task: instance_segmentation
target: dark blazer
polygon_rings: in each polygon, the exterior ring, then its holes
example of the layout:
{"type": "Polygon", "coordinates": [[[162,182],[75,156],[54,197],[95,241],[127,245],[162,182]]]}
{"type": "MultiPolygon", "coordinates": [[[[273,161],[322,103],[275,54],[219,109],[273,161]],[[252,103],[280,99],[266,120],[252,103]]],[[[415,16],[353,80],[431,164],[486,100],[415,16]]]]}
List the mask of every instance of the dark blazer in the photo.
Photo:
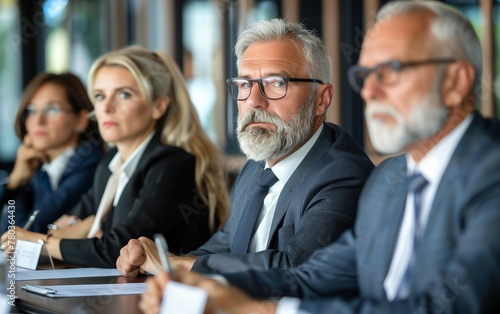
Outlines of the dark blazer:
{"type": "MultiPolygon", "coordinates": [[[[57,187],[55,191],[42,190],[43,195],[34,192],[42,186],[42,171],[40,167],[33,175],[27,184],[15,190],[7,190],[4,184],[0,184],[0,206],[2,207],[10,200],[15,201],[15,221],[16,225],[23,226],[27,221],[29,217],[35,209],[41,210],[33,224],[29,230],[42,233],[47,233],[47,225],[55,221],[62,215],[68,212],[79,202],[82,195],[91,187],[96,167],[103,155],[103,151],[100,146],[87,141],[85,141],[76,148],[75,153],[70,159],[61,177],[57,187]]],[[[7,230],[8,225],[7,212],[2,215],[1,228],[1,234],[7,230]]]]}
{"type": "MultiPolygon", "coordinates": [[[[63,239],[60,243],[60,249],[64,261],[71,264],[95,267],[114,267],[121,248],[126,245],[129,240],[143,236],[150,238],[156,233],[163,233],[168,243],[170,251],[178,254],[187,252],[197,247],[206,241],[210,236],[208,225],[208,210],[199,197],[195,182],[195,157],[180,148],[161,144],[160,135],[156,133],[142,155],[135,171],[125,188],[117,205],[112,209],[103,225],[104,234],[101,238],[83,239],[63,239]]],[[[97,169],[93,188],[82,198],[82,202],[71,212],[81,218],[96,214],[98,206],[111,173],[108,168],[109,163],[117,152],[114,148],[103,159],[97,169]]]]}
{"type": "Polygon", "coordinates": [[[357,201],[363,185],[374,166],[364,152],[342,128],[325,122],[324,127],[317,141],[287,182],[279,197],[271,228],[267,250],[245,254],[231,254],[230,251],[235,233],[244,210],[265,166],[264,162],[248,161],[240,172],[233,191],[232,212],[223,229],[213,235],[209,241],[197,250],[190,253],[199,256],[193,267],[196,271],[205,273],[222,272],[232,272],[250,269],[266,269],[276,267],[287,268],[299,265],[316,250],[334,241],[347,229],[352,227],[355,218],[357,201]]]}
{"type": "Polygon", "coordinates": [[[337,242],[315,253],[307,262],[293,270],[276,270],[228,275],[228,281],[259,297],[269,297],[278,291],[282,295],[297,296],[305,299],[300,308],[311,313],[500,313],[500,194],[500,120],[485,120],[476,113],[472,123],[459,143],[442,178],[432,205],[426,228],[420,242],[410,280],[410,299],[404,301],[388,302],[382,285],[390,266],[404,210],[407,190],[406,171],[406,159],[402,156],[386,160],[370,177],[360,199],[359,212],[354,232],[348,231],[337,242]],[[336,298],[338,296],[348,296],[352,298],[336,298]]]}

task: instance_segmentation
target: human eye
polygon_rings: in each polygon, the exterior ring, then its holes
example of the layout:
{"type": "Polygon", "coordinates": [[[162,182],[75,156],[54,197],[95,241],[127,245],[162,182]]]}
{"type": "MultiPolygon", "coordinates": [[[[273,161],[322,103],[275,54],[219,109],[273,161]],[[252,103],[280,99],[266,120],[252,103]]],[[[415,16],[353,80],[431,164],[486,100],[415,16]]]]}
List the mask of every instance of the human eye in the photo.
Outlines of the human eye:
{"type": "Polygon", "coordinates": [[[27,106],[25,110],[25,115],[28,116],[32,116],[36,115],[37,111],[34,107],[35,106],[27,106]]]}
{"type": "Polygon", "coordinates": [[[379,65],[377,68],[377,75],[379,80],[383,83],[388,85],[392,84],[396,81],[398,76],[401,69],[400,64],[396,62],[390,62],[379,65]]]}
{"type": "Polygon", "coordinates": [[[244,79],[236,79],[232,82],[240,89],[246,89],[250,88],[250,82],[248,80],[244,79]]]}
{"type": "Polygon", "coordinates": [[[263,82],[264,86],[268,86],[268,87],[280,89],[278,88],[284,88],[286,85],[285,79],[281,77],[267,77],[263,79],[263,82]]]}
{"type": "Polygon", "coordinates": [[[276,90],[280,90],[286,88],[286,84],[285,79],[279,76],[269,76],[262,79],[262,86],[263,84],[265,88],[276,90]]]}
{"type": "Polygon", "coordinates": [[[48,105],[50,106],[45,107],[43,111],[45,114],[52,115],[57,115],[61,110],[60,108],[52,105],[48,105]]]}
{"type": "Polygon", "coordinates": [[[95,101],[100,101],[104,100],[105,97],[104,96],[102,93],[95,93],[93,97],[94,97],[95,101]]]}
{"type": "Polygon", "coordinates": [[[124,91],[120,91],[118,95],[119,99],[129,99],[133,96],[132,95],[130,92],[124,91]]]}

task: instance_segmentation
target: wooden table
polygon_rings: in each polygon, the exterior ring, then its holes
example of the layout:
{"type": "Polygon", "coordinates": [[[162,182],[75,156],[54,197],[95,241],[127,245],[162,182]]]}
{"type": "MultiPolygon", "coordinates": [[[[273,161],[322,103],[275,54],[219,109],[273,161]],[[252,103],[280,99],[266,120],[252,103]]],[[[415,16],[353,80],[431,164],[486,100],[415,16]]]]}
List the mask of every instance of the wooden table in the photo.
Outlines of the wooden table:
{"type": "Polygon", "coordinates": [[[67,279],[53,279],[16,281],[16,291],[19,298],[15,302],[15,306],[10,313],[53,313],[72,314],[95,313],[118,314],[136,314],[141,313],[138,307],[138,303],[140,299],[140,295],[98,296],[86,297],[51,298],[39,295],[20,289],[24,285],[54,285],[77,284],[99,284],[122,283],[131,283],[144,282],[147,276],[133,277],[127,277],[115,276],[113,277],[75,278],[67,279]]]}

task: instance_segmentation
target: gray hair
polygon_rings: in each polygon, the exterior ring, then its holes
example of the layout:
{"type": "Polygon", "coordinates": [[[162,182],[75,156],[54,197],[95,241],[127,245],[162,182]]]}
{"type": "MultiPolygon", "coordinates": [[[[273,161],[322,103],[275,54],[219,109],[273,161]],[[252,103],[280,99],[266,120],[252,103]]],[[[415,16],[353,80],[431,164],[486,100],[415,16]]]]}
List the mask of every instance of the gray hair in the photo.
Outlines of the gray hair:
{"type": "Polygon", "coordinates": [[[472,96],[479,100],[481,92],[482,62],[482,54],[480,41],[471,24],[462,14],[449,6],[439,2],[431,1],[397,1],[388,3],[378,13],[376,18],[377,22],[384,20],[389,19],[393,16],[408,14],[423,10],[432,12],[435,16],[431,25],[431,33],[433,37],[435,45],[432,52],[441,56],[439,57],[449,57],[467,61],[472,64],[475,70],[475,78],[472,92],[472,96]]]}
{"type": "Polygon", "coordinates": [[[307,70],[311,78],[319,79],[326,83],[332,83],[332,63],[325,46],[321,39],[312,31],[305,28],[302,24],[294,23],[288,23],[280,19],[273,19],[269,21],[263,21],[253,24],[239,35],[235,48],[235,53],[237,60],[237,66],[239,70],[242,55],[251,44],[256,43],[262,43],[286,39],[294,40],[298,45],[299,49],[307,61],[307,70]]]}

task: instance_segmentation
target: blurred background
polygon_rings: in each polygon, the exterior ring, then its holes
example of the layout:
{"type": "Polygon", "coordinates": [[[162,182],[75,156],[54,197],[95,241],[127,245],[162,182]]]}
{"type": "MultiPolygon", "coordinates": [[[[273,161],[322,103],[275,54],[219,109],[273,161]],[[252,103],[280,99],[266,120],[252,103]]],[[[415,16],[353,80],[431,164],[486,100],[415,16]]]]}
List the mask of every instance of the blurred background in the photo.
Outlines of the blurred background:
{"type": "MultiPolygon", "coordinates": [[[[324,40],[333,61],[335,98],[328,114],[328,120],[344,127],[365,149],[377,164],[383,157],[374,152],[366,135],[362,114],[363,104],[359,96],[351,90],[346,78],[346,68],[356,63],[366,27],[371,25],[379,7],[389,1],[377,0],[143,0],[0,0],[0,177],[7,174],[14,162],[18,141],[14,133],[13,122],[22,90],[29,80],[40,71],[72,71],[86,83],[88,70],[95,59],[105,52],[132,44],[142,45],[152,50],[161,49],[171,54],[177,61],[183,71],[203,125],[211,137],[227,155],[229,170],[237,171],[244,159],[239,152],[235,136],[236,103],[227,94],[225,79],[237,75],[232,48],[239,32],[252,22],[279,17],[295,22],[301,22],[314,31],[324,40]]],[[[500,0],[444,0],[464,13],[473,24],[483,44],[484,68],[480,109],[484,115],[500,117],[500,20],[500,0]]]]}

